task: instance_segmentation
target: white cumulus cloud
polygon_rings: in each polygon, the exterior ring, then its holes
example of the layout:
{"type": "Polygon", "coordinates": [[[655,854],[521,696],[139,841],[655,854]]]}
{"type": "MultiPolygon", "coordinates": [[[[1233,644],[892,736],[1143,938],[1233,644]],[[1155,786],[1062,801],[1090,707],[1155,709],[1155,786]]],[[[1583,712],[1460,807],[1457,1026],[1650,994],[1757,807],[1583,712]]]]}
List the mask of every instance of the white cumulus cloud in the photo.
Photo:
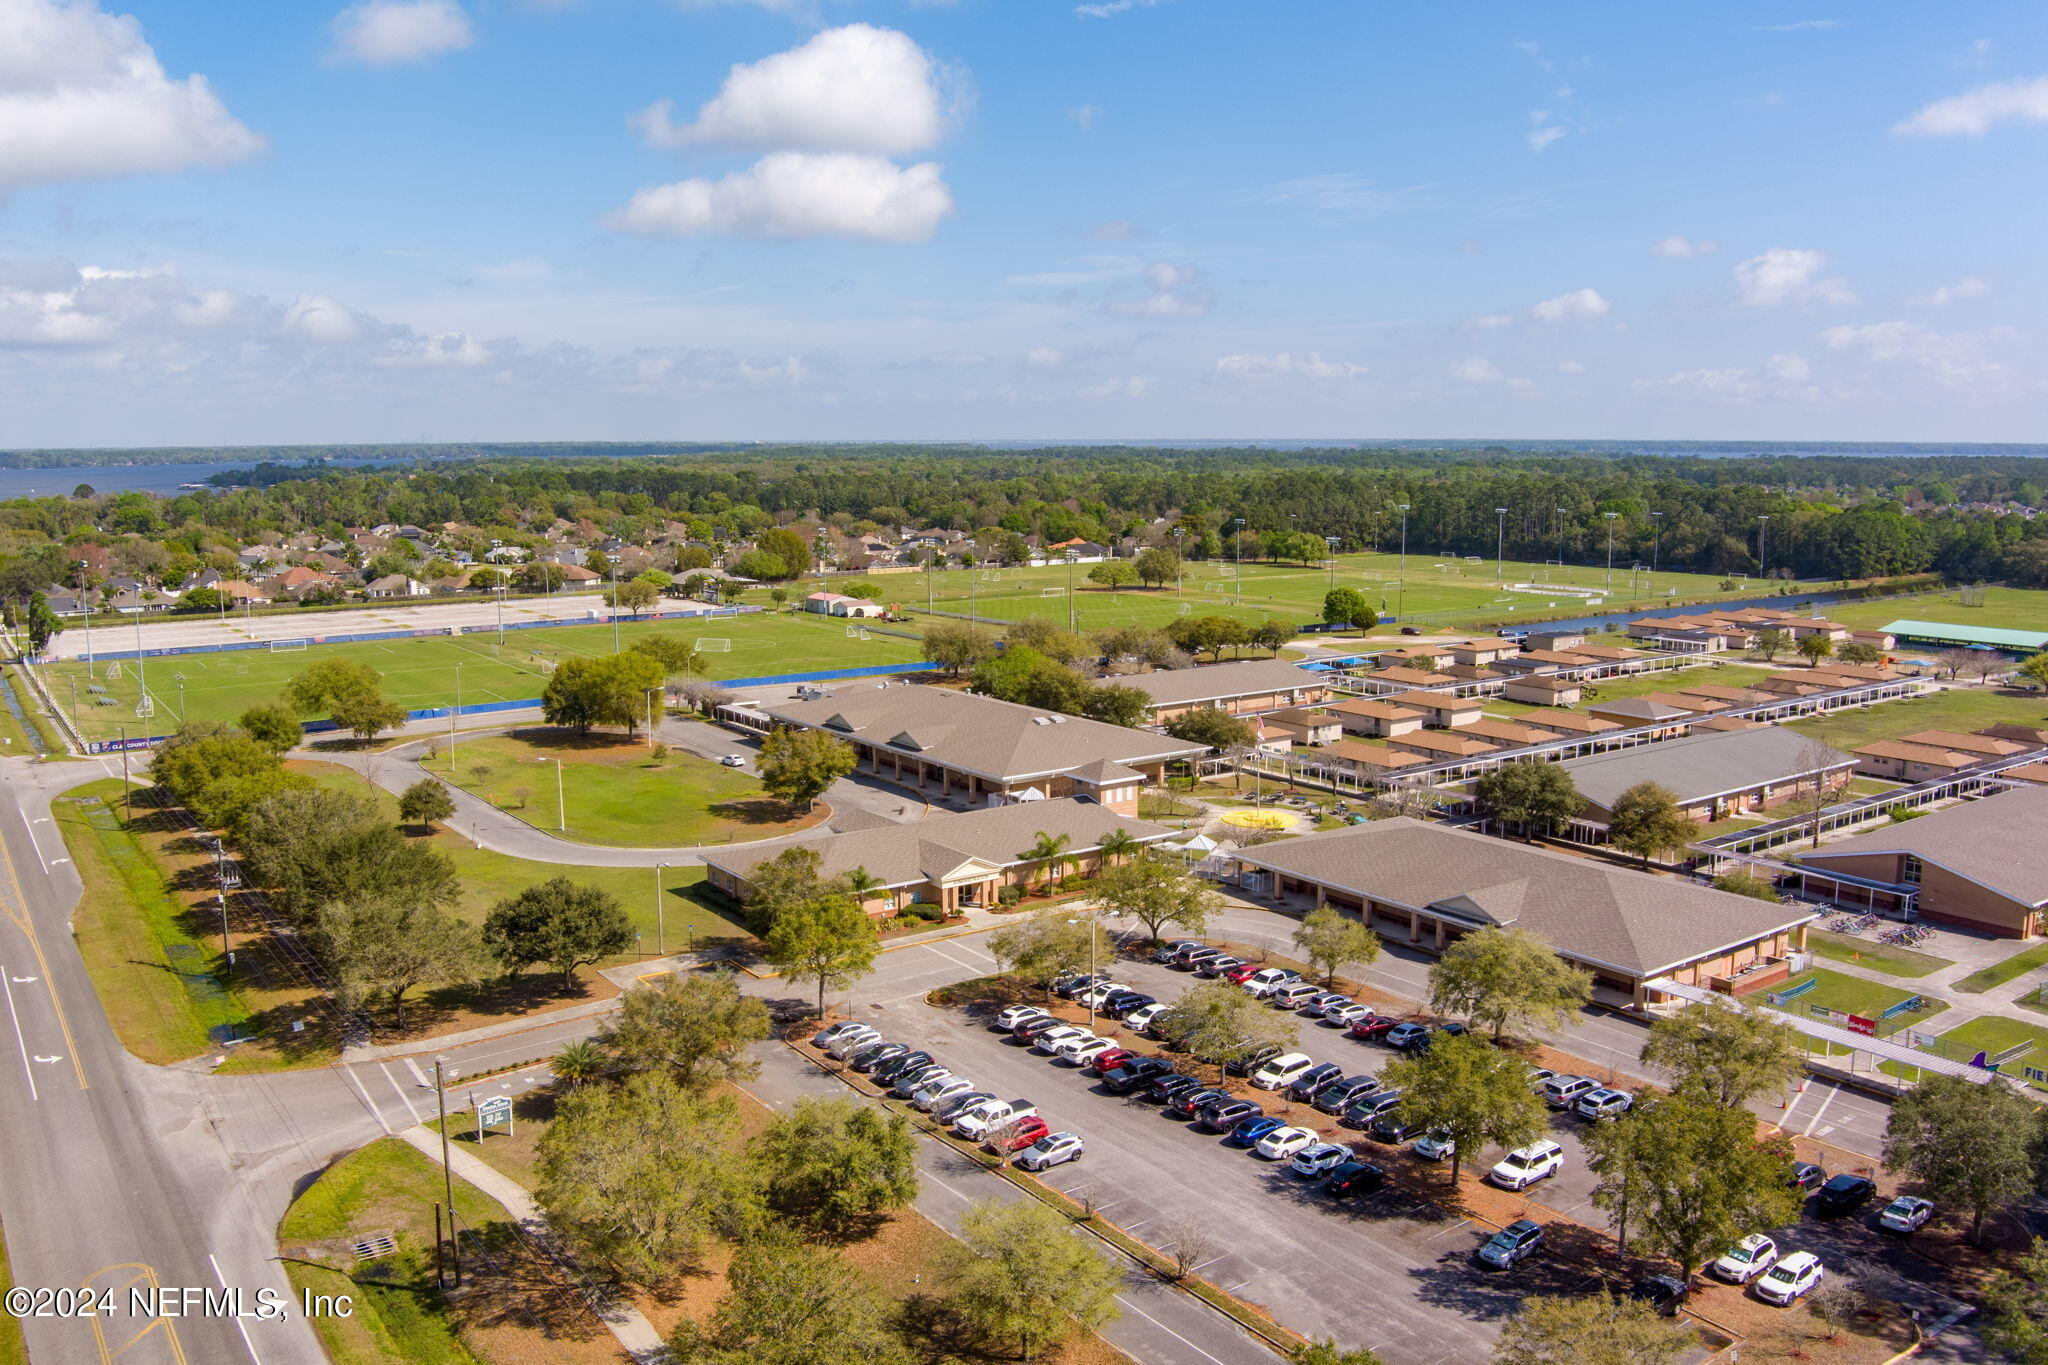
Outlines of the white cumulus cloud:
{"type": "Polygon", "coordinates": [[[1712,240],[1692,239],[1680,234],[1671,234],[1650,245],[1652,253],[1665,258],[1684,259],[1711,254],[1718,250],[1718,243],[1712,240]]]}
{"type": "Polygon", "coordinates": [[[1592,288],[1583,288],[1536,303],[1529,309],[1530,315],[1537,320],[1548,322],[1589,319],[1605,315],[1611,308],[1610,302],[1592,288]]]}
{"type": "Polygon", "coordinates": [[[1907,301],[1913,306],[1940,308],[1958,302],[1984,297],[1990,292],[1989,282],[1981,277],[1970,276],[1962,279],[1951,285],[1940,286],[1923,295],[1915,296],[1907,301]]]}
{"type": "Polygon", "coordinates": [[[700,108],[692,124],[677,126],[672,101],[658,101],[630,120],[650,146],[668,150],[707,145],[898,153],[930,147],[945,134],[948,101],[939,70],[915,41],[895,30],[858,23],[826,30],[794,49],[731,68],[719,93],[700,108]]]}
{"type": "Polygon", "coordinates": [[[1684,398],[1703,399],[1739,408],[1759,402],[1809,402],[1822,397],[1822,390],[1811,382],[1811,368],[1807,358],[1794,354],[1774,354],[1760,366],[1678,371],[1660,379],[1636,380],[1633,386],[1638,392],[1684,398]]]}
{"type": "Polygon", "coordinates": [[[1835,326],[1822,331],[1821,340],[1832,350],[1854,352],[1880,362],[1906,364],[1922,370],[1946,386],[1961,387],[2001,375],[2007,367],[1984,354],[1986,340],[2007,340],[2014,334],[2010,328],[1995,328],[1983,334],[1942,333],[1902,319],[1871,324],[1835,326]]]}
{"type": "Polygon", "coordinates": [[[1192,266],[1154,261],[1139,273],[1151,292],[1140,299],[1118,298],[1107,302],[1106,311],[1117,316],[1151,318],[1198,317],[1207,314],[1213,301],[1212,292],[1202,283],[1200,272],[1192,266]]]}
{"type": "Polygon", "coordinates": [[[1078,396],[1089,398],[1124,398],[1135,399],[1147,396],[1155,387],[1155,379],[1151,376],[1128,376],[1107,379],[1100,383],[1080,388],[1077,392],[1078,396]]]}
{"type": "Polygon", "coordinates": [[[1213,369],[1218,376],[1234,379],[1255,381],[1297,377],[1313,379],[1346,379],[1362,377],[1369,373],[1368,367],[1360,364],[1326,360],[1313,350],[1297,355],[1285,351],[1272,354],[1232,354],[1217,358],[1213,369]]]}
{"type": "Polygon", "coordinates": [[[1792,303],[1851,304],[1858,299],[1841,277],[1818,277],[1828,258],[1820,251],[1777,247],[1737,264],[1734,271],[1741,303],[1756,308],[1792,303]]]}
{"type": "Polygon", "coordinates": [[[1468,357],[1452,364],[1448,371],[1451,378],[1467,384],[1482,384],[1500,382],[1505,378],[1499,367],[1492,362],[1481,357],[1468,357]]]}
{"type": "Polygon", "coordinates": [[[7,0],[0,4],[0,193],[19,186],[177,170],[194,165],[219,165],[242,159],[261,149],[263,140],[228,113],[203,76],[168,77],[135,18],[104,14],[91,0],[60,5],[49,0],[7,0]]]}
{"type": "Polygon", "coordinates": [[[475,37],[468,15],[455,0],[367,0],[342,11],[331,24],[336,58],[372,66],[387,66],[422,61],[471,46],[475,37]]]}
{"type": "Polygon", "coordinates": [[[1027,364],[1033,367],[1044,368],[1056,367],[1062,364],[1065,358],[1063,352],[1056,348],[1047,346],[1038,346],[1028,351],[1025,358],[1027,364]]]}
{"type": "Polygon", "coordinates": [[[955,206],[936,162],[899,167],[880,156],[786,151],[769,154],[751,167],[715,180],[699,178],[645,188],[603,221],[615,229],[651,236],[735,235],[786,239],[828,236],[895,242],[927,241],[955,206]]]}
{"type": "Polygon", "coordinates": [[[1981,136],[2005,122],[2036,123],[2048,122],[2048,75],[2027,80],[2015,80],[1993,83],[1928,104],[1893,128],[1895,133],[1926,136],[1981,136]]]}

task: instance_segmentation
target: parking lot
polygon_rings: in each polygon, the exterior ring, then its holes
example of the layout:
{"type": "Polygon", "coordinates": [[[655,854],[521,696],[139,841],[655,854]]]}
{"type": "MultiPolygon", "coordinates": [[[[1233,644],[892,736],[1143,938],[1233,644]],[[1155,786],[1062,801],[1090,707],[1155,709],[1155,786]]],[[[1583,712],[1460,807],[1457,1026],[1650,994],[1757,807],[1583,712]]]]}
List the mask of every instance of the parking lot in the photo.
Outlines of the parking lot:
{"type": "MultiPolygon", "coordinates": [[[[1585,1291],[1594,1281],[1571,1261],[1545,1254],[1506,1273],[1483,1270],[1472,1257],[1493,1227],[1453,1214],[1396,1186],[1341,1205],[1316,1192],[1316,1184],[1165,1115],[1157,1105],[1111,1095],[1091,1076],[954,1011],[930,1007],[922,997],[935,986],[994,970],[994,962],[974,940],[958,940],[917,949],[918,962],[894,961],[890,995],[855,1010],[891,1039],[929,1050],[984,1091],[1032,1100],[1053,1129],[1078,1132],[1089,1146],[1085,1158],[1046,1173],[1047,1183],[1094,1204],[1105,1217],[1159,1247],[1198,1227],[1207,1246],[1198,1274],[1249,1302],[1267,1305],[1297,1331],[1371,1347],[1395,1363],[1467,1360],[1487,1355],[1501,1325],[1530,1294],[1585,1291]]],[[[1857,1258],[1893,1270],[1903,1281],[1889,1296],[1920,1308],[1931,1321],[1955,1305],[1924,1286],[1936,1269],[1914,1254],[1910,1242],[1874,1231],[1875,1204],[1861,1217],[1826,1221],[1809,1217],[1778,1235],[1783,1248],[1815,1250],[1833,1268],[1857,1258]]],[[[1594,1228],[1605,1228],[1579,1138],[1585,1120],[1553,1114],[1550,1134],[1566,1151],[1562,1174],[1537,1185],[1515,1207],[1544,1223],[1559,1215],[1594,1228]]],[[[1299,1050],[1357,1073],[1378,1073],[1396,1053],[1299,1015],[1299,1050]]],[[[1261,1093],[1269,1112],[1353,1144],[1363,1158],[1386,1165],[1391,1149],[1279,1094],[1261,1093]]],[[[1201,978],[1142,960],[1122,960],[1106,967],[1115,978],[1168,1001],[1201,978]]]]}

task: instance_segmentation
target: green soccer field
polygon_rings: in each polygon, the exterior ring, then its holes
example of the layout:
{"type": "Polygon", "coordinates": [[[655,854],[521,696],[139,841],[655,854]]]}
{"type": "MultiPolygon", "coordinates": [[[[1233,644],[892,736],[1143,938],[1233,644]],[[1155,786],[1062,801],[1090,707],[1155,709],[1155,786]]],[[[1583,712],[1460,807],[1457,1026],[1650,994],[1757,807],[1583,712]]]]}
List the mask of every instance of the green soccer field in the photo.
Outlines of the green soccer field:
{"type": "MultiPolygon", "coordinates": [[[[1069,567],[973,569],[971,603],[975,615],[1006,621],[1041,616],[1085,630],[1134,624],[1161,626],[1180,615],[1226,614],[1254,621],[1272,615],[1303,624],[1319,618],[1324,594],[1334,585],[1358,588],[1383,615],[1398,615],[1403,621],[1457,627],[1464,622],[1576,616],[1587,610],[1585,593],[1506,592],[1496,581],[1496,564],[1410,552],[1404,581],[1399,554],[1342,555],[1334,566],[1243,564],[1241,578],[1230,560],[1187,564],[1179,588],[1107,590],[1088,583],[1086,565],[1069,567]]],[[[1618,565],[1612,580],[1613,594],[1596,609],[1619,609],[1723,595],[1716,575],[1635,572],[1618,565]]],[[[970,607],[970,571],[894,575],[880,580],[886,599],[914,612],[928,609],[965,613],[970,607]]],[[[1507,581],[1607,592],[1606,569],[1509,562],[1499,575],[1507,581]]],[[[1737,579],[1746,591],[1758,591],[1758,585],[1737,579]]]]}
{"type": "MultiPolygon", "coordinates": [[[[249,707],[276,700],[292,676],[321,658],[346,657],[369,664],[383,675],[386,697],[412,710],[454,704],[460,664],[460,701],[465,704],[539,697],[546,684],[546,663],[566,658],[611,654],[614,644],[609,624],[507,631],[500,646],[496,632],[321,646],[283,652],[256,650],[152,658],[146,664],[154,716],[137,718],[141,673],[135,660],[97,664],[89,678],[83,660],[47,666],[46,676],[53,698],[72,712],[88,739],[170,732],[183,714],[188,719],[230,721],[249,707]]],[[[664,633],[714,645],[706,655],[710,678],[750,677],[917,660],[917,641],[870,633],[866,640],[848,636],[846,621],[809,616],[765,614],[703,621],[621,622],[617,635],[622,646],[647,634],[664,633]]]]}

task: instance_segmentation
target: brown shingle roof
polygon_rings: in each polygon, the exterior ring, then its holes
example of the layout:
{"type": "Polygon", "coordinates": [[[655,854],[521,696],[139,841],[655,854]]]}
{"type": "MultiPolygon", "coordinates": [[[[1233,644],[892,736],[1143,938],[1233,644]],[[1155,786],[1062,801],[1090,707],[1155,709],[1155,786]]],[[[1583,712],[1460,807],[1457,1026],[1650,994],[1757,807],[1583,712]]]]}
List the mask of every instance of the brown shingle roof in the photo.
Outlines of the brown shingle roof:
{"type": "Polygon", "coordinates": [[[1242,661],[1132,675],[1116,679],[1117,685],[1134,687],[1144,692],[1156,707],[1215,701],[1309,688],[1327,690],[1327,680],[1319,673],[1305,669],[1287,660],[1243,660],[1242,661]]]}
{"type": "Polygon", "coordinates": [[[2048,828],[2048,788],[2029,786],[1930,812],[1922,817],[1833,843],[1801,855],[1804,862],[1823,863],[1834,857],[1907,852],[2030,907],[2048,903],[2048,840],[2041,837],[2048,828]]]}

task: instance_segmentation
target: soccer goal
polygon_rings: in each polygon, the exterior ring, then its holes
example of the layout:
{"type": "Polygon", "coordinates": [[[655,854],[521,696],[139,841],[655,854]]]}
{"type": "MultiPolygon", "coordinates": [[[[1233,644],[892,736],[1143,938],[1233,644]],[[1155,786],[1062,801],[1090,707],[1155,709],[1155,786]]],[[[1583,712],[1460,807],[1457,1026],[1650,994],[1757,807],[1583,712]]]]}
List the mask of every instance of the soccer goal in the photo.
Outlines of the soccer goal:
{"type": "Polygon", "coordinates": [[[1064,587],[1056,586],[1041,588],[1041,598],[1050,598],[1065,595],[1067,590],[1064,587]]]}
{"type": "Polygon", "coordinates": [[[730,638],[722,637],[708,637],[697,641],[695,647],[699,653],[726,653],[731,651],[732,643],[730,638]]]}
{"type": "Polygon", "coordinates": [[[1982,583],[1962,586],[1958,592],[1958,604],[1965,607],[1985,607],[1987,597],[1987,586],[1982,583]]]}
{"type": "Polygon", "coordinates": [[[867,640],[871,638],[868,629],[854,625],[847,625],[846,630],[846,638],[858,640],[867,640]]]}
{"type": "Polygon", "coordinates": [[[153,699],[145,692],[140,698],[133,713],[137,719],[148,719],[153,717],[155,709],[153,699]]]}
{"type": "Polygon", "coordinates": [[[1468,555],[1464,557],[1464,562],[1468,564],[1479,564],[1483,563],[1483,557],[1468,555]]]}
{"type": "Polygon", "coordinates": [[[306,650],[310,642],[305,638],[271,640],[268,645],[269,652],[294,652],[306,650]]]}
{"type": "Polygon", "coordinates": [[[122,664],[119,660],[107,663],[105,676],[111,681],[122,679],[122,664]]]}

